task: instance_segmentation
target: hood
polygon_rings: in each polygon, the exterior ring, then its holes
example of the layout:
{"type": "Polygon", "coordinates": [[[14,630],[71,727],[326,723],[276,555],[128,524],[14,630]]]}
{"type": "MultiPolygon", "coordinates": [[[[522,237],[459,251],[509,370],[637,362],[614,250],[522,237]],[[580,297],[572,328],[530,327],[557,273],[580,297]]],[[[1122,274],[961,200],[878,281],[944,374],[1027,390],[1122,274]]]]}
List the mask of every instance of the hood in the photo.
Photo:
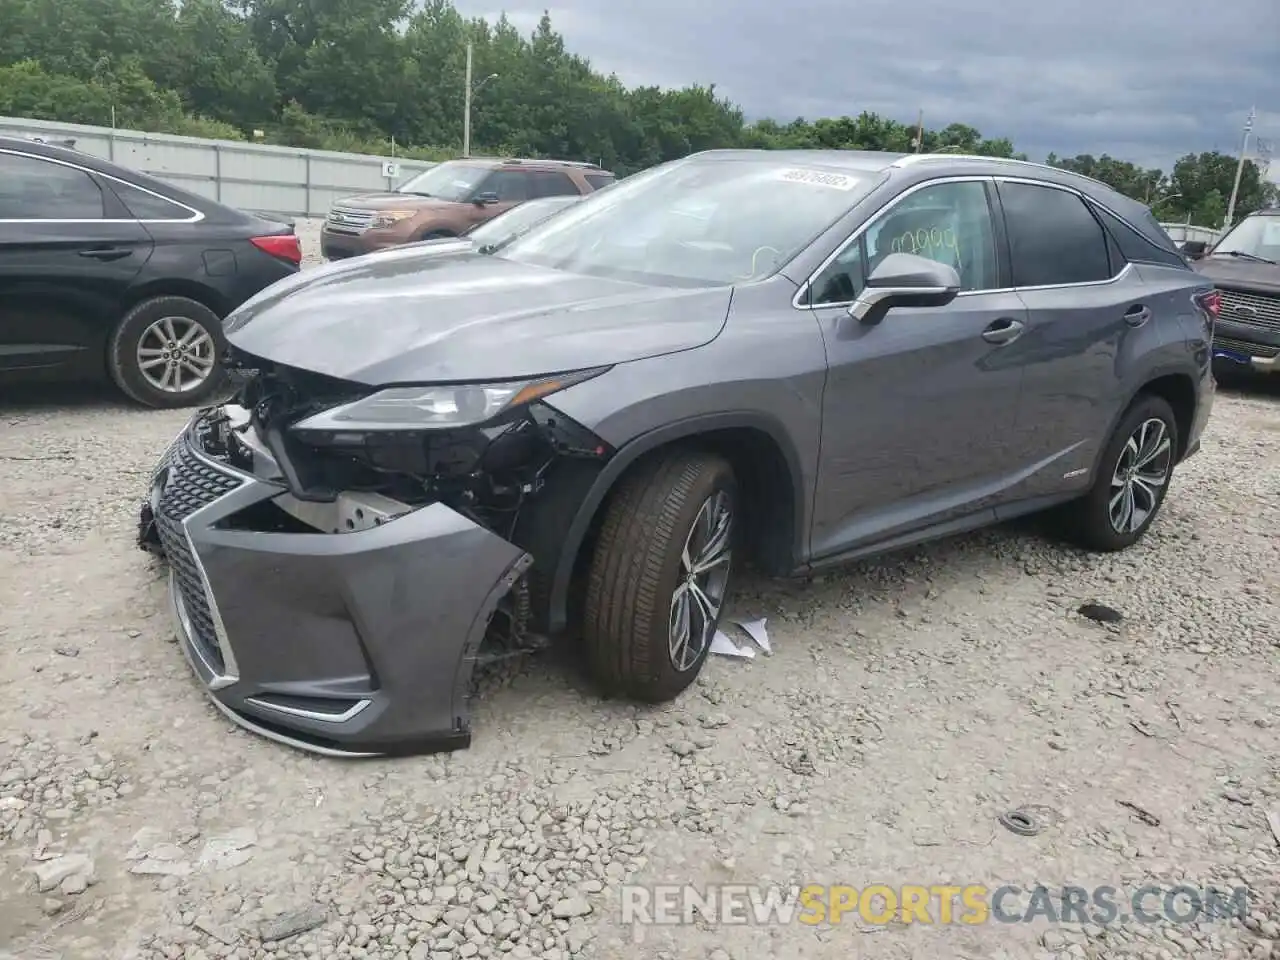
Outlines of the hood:
{"type": "Polygon", "coordinates": [[[350,209],[378,210],[391,209],[426,209],[434,207],[453,208],[458,204],[445,200],[408,193],[382,192],[374,192],[341,198],[334,205],[350,209]]]}
{"type": "Polygon", "coordinates": [[[716,338],[726,321],[732,288],[660,288],[536,267],[466,250],[403,248],[394,251],[334,262],[275,283],[232,313],[223,324],[228,341],[239,351],[277,363],[372,386],[412,383],[514,379],[637,360],[698,347],[716,338]]]}
{"type": "Polygon", "coordinates": [[[1195,271],[1218,284],[1230,289],[1276,295],[1280,295],[1280,266],[1222,255],[1218,256],[1208,256],[1192,265],[1195,271]]]}

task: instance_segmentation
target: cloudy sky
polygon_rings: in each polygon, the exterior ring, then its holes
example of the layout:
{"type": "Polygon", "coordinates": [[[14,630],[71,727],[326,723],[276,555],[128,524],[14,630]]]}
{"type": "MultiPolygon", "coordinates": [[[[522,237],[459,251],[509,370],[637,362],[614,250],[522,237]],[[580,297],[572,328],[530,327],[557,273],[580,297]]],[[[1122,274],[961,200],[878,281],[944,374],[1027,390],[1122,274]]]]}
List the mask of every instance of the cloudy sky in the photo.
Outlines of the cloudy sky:
{"type": "Polygon", "coordinates": [[[1177,156],[1192,150],[1237,151],[1247,110],[1256,103],[1259,133],[1276,145],[1272,173],[1280,167],[1280,0],[773,0],[456,0],[461,12],[495,19],[503,10],[522,31],[531,30],[545,6],[570,49],[627,82],[673,86],[713,83],[753,117],[795,118],[874,111],[910,123],[922,108],[927,127],[965,121],[989,136],[1008,136],[1035,160],[1053,150],[1061,155],[1102,152],[1166,170],[1177,156]]]}

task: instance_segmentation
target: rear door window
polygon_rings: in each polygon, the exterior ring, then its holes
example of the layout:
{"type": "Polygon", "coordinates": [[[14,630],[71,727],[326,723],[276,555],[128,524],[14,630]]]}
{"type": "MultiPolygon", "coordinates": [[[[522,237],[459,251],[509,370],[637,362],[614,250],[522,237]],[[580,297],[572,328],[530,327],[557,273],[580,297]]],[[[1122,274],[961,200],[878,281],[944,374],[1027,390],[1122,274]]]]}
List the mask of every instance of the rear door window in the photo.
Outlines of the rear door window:
{"type": "Polygon", "coordinates": [[[543,197],[577,195],[581,192],[571,178],[562,172],[548,171],[536,171],[529,174],[533,188],[532,197],[543,197]]]}
{"type": "Polygon", "coordinates": [[[587,173],[584,178],[594,190],[601,189],[615,183],[615,177],[605,174],[597,174],[587,173]]]}
{"type": "Polygon", "coordinates": [[[497,195],[499,202],[523,202],[531,197],[529,174],[523,171],[500,170],[492,173],[479,188],[479,193],[492,192],[497,195]]]}
{"type": "Polygon", "coordinates": [[[1011,256],[1013,284],[1018,287],[1051,286],[1106,281],[1113,275],[1106,234],[1083,200],[1073,193],[1053,187],[1015,182],[998,182],[998,188],[1003,208],[1011,256]]]}
{"type": "Polygon", "coordinates": [[[37,158],[0,152],[0,220],[100,220],[104,218],[104,201],[101,189],[90,175],[77,168],[37,158]]]}

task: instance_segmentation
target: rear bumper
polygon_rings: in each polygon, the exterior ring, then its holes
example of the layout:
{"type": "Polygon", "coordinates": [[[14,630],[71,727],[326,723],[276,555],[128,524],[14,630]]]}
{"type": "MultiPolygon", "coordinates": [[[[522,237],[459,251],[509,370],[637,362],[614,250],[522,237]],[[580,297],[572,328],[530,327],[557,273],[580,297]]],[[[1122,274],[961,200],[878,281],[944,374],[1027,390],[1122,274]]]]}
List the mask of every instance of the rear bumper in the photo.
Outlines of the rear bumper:
{"type": "Polygon", "coordinates": [[[458,749],[470,744],[469,701],[472,673],[488,624],[499,603],[532,562],[523,551],[440,503],[430,505],[376,527],[347,533],[283,533],[234,528],[229,522],[247,508],[285,493],[267,463],[250,475],[215,458],[202,448],[198,415],[166,453],[155,473],[151,496],[142,508],[141,537],[152,524],[170,569],[169,603],[178,639],[191,667],[220,710],[240,726],[295,747],[332,756],[368,756],[458,749]]]}

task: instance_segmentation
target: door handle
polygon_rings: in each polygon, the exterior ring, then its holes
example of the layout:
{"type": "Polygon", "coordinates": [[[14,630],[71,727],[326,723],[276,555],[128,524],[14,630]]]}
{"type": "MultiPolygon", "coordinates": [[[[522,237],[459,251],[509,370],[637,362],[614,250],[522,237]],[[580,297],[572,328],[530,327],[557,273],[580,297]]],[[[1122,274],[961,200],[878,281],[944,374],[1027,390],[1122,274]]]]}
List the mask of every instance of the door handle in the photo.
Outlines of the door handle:
{"type": "Polygon", "coordinates": [[[104,261],[111,261],[121,259],[131,255],[133,249],[125,247],[98,247],[79,251],[79,256],[104,261]]]}
{"type": "Polygon", "coordinates": [[[1139,327],[1143,325],[1151,318],[1152,314],[1150,309],[1142,305],[1134,305],[1124,315],[1125,322],[1133,327],[1139,327]]]}
{"type": "Polygon", "coordinates": [[[1025,325],[1020,321],[1009,318],[1000,318],[989,325],[982,333],[982,337],[986,342],[994,344],[1006,344],[1018,338],[1025,329],[1025,325]]]}

